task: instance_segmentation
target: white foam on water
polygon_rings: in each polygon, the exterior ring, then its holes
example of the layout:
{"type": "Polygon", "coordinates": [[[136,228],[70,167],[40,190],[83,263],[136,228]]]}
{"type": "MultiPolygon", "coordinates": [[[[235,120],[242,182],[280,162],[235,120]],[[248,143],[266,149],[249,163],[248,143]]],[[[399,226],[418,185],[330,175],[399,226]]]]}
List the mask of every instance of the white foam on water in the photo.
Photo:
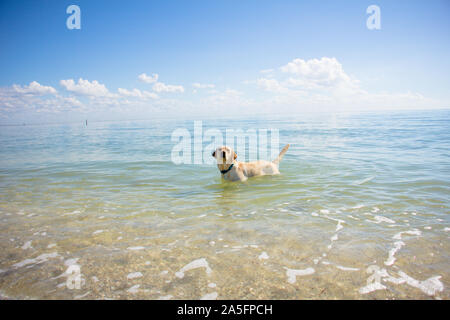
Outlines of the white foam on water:
{"type": "Polygon", "coordinates": [[[104,230],[97,230],[93,232],[93,235],[99,234],[104,232],[104,230]]]}
{"type": "Polygon", "coordinates": [[[89,291],[84,294],[75,296],[74,299],[81,299],[85,297],[90,294],[90,291],[89,291]]]}
{"type": "Polygon", "coordinates": [[[138,284],[136,285],[135,285],[131,287],[126,291],[133,294],[134,294],[138,292],[140,287],[140,285],[138,284]]]}
{"type": "Polygon", "coordinates": [[[76,264],[79,259],[80,258],[70,258],[72,259],[67,259],[64,263],[65,266],[70,266],[76,264]]]}
{"type": "Polygon", "coordinates": [[[380,209],[377,207],[373,207],[372,212],[375,213],[379,211],[380,209]]]}
{"type": "Polygon", "coordinates": [[[266,252],[262,252],[258,257],[259,260],[268,259],[269,259],[269,257],[267,253],[266,252]]]}
{"type": "Polygon", "coordinates": [[[358,204],[360,205],[357,205],[351,208],[352,209],[359,209],[364,207],[366,206],[362,204],[358,204]]]}
{"type": "Polygon", "coordinates": [[[99,280],[96,276],[92,276],[91,278],[94,282],[98,282],[99,280]]]}
{"type": "Polygon", "coordinates": [[[206,294],[199,299],[201,300],[216,300],[218,296],[218,293],[217,292],[214,292],[206,294]]]}
{"type": "Polygon", "coordinates": [[[385,268],[381,269],[376,265],[372,265],[367,268],[367,273],[372,273],[374,274],[370,277],[369,277],[367,281],[367,285],[359,289],[360,294],[365,294],[378,290],[382,290],[386,289],[386,286],[382,285],[379,281],[384,277],[388,277],[389,275],[386,270],[385,268]],[[368,282],[373,281],[370,283],[368,282]]]}
{"type": "Polygon", "coordinates": [[[173,298],[173,295],[167,295],[165,296],[161,296],[157,299],[160,300],[169,300],[173,298]]]}
{"type": "Polygon", "coordinates": [[[330,239],[331,241],[335,241],[338,240],[338,235],[337,234],[333,235],[330,239]]]}
{"type": "Polygon", "coordinates": [[[427,226],[423,228],[426,230],[430,230],[433,228],[431,226],[427,226]]]}
{"type": "Polygon", "coordinates": [[[336,269],[337,268],[344,271],[359,271],[359,268],[346,267],[338,265],[336,265],[336,269]]]}
{"type": "Polygon", "coordinates": [[[361,294],[365,294],[378,290],[385,290],[386,288],[387,287],[378,282],[373,282],[375,283],[371,283],[359,289],[359,293],[361,294]]]}
{"type": "Polygon", "coordinates": [[[314,273],[315,273],[315,269],[310,267],[302,270],[298,269],[291,269],[284,267],[286,270],[286,274],[288,278],[287,280],[289,283],[294,284],[296,281],[296,277],[299,276],[303,276],[310,275],[314,273]]]}
{"type": "Polygon", "coordinates": [[[134,273],[130,273],[127,275],[127,279],[129,280],[142,277],[144,275],[140,272],[132,272],[134,273]]]}
{"type": "Polygon", "coordinates": [[[343,229],[342,223],[345,223],[345,221],[340,219],[332,218],[328,216],[325,217],[327,218],[334,221],[338,222],[336,228],[335,232],[337,232],[341,230],[342,229],[343,229]]]}
{"type": "Polygon", "coordinates": [[[312,211],[311,216],[317,216],[315,217],[319,216],[319,214],[315,212],[313,212],[312,211]]]}
{"type": "Polygon", "coordinates": [[[74,210],[76,211],[66,213],[63,215],[72,215],[81,213],[82,212],[78,210],[74,210]]]}
{"type": "Polygon", "coordinates": [[[214,283],[209,283],[208,286],[210,288],[215,288],[217,285],[214,283]]]}
{"type": "Polygon", "coordinates": [[[445,227],[444,230],[446,232],[450,231],[450,228],[449,227],[445,227]]]}
{"type": "Polygon", "coordinates": [[[394,243],[394,247],[389,251],[389,255],[387,260],[384,263],[385,265],[390,266],[394,264],[395,260],[396,260],[395,255],[405,244],[403,241],[397,241],[394,243]]]}
{"type": "Polygon", "coordinates": [[[391,223],[392,224],[396,222],[393,220],[382,216],[376,215],[375,217],[374,215],[374,219],[377,221],[369,221],[377,224],[383,222],[391,223]]]}
{"type": "Polygon", "coordinates": [[[32,248],[31,243],[32,245],[32,241],[30,241],[32,240],[28,241],[20,248],[24,250],[32,248]]]}
{"type": "Polygon", "coordinates": [[[415,229],[413,230],[406,231],[400,232],[398,233],[393,236],[393,239],[400,240],[402,239],[402,235],[404,234],[415,235],[420,236],[422,234],[420,230],[415,229]]]}
{"type": "Polygon", "coordinates": [[[406,283],[411,286],[420,289],[424,293],[430,296],[434,296],[437,292],[441,292],[445,289],[443,283],[439,280],[442,276],[437,276],[431,277],[423,281],[417,280],[409,276],[405,273],[403,271],[399,271],[398,274],[401,278],[396,278],[389,276],[384,280],[398,284],[406,283]]]}
{"type": "Polygon", "coordinates": [[[322,264],[326,265],[330,265],[331,263],[328,261],[322,261],[322,264]]]}
{"type": "Polygon", "coordinates": [[[128,247],[127,250],[136,251],[145,249],[144,247],[140,246],[135,246],[133,247],[128,247]]]}
{"type": "Polygon", "coordinates": [[[326,209],[322,209],[321,208],[320,213],[325,214],[329,214],[330,212],[330,211],[326,209]]]}
{"type": "Polygon", "coordinates": [[[23,267],[29,265],[45,262],[52,258],[55,258],[59,256],[57,252],[52,252],[54,253],[50,253],[42,254],[35,258],[31,259],[27,259],[13,265],[14,268],[18,268],[23,267]]]}
{"type": "MultiPolygon", "coordinates": [[[[378,278],[379,279],[399,285],[405,283],[413,287],[420,289],[424,293],[430,296],[434,296],[435,294],[444,290],[444,284],[439,280],[442,276],[437,276],[431,277],[423,281],[416,280],[408,275],[402,271],[398,271],[399,279],[392,276],[384,269],[379,269],[378,267],[374,269],[374,279],[378,278]]],[[[362,288],[358,291],[363,294],[382,289],[386,289],[386,287],[377,281],[362,288]]],[[[371,266],[366,270],[370,271],[371,266]]]]}
{"type": "Polygon", "coordinates": [[[374,180],[374,176],[370,177],[369,177],[360,181],[354,182],[354,185],[361,185],[372,180],[373,178],[374,180]]]}
{"type": "Polygon", "coordinates": [[[160,275],[164,275],[168,274],[168,270],[165,270],[161,272],[160,275]]]}
{"type": "Polygon", "coordinates": [[[174,274],[179,278],[183,278],[185,273],[186,272],[190,270],[203,267],[208,275],[212,272],[211,268],[210,268],[208,263],[205,258],[199,258],[201,259],[197,259],[189,263],[182,268],[177,272],[174,274]]]}
{"type": "Polygon", "coordinates": [[[145,264],[146,265],[150,265],[152,263],[150,261],[146,261],[145,264]]]}

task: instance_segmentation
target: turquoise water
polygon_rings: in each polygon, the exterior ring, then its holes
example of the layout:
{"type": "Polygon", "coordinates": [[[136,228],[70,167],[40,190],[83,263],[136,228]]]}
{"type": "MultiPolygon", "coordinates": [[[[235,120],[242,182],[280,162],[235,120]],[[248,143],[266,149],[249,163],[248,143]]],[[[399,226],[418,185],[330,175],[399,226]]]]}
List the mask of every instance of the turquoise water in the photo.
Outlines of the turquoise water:
{"type": "Polygon", "coordinates": [[[213,164],[176,165],[171,161],[172,133],[176,128],[186,128],[193,134],[193,120],[160,120],[109,122],[90,122],[87,127],[83,124],[0,126],[0,291],[2,296],[15,298],[146,299],[197,299],[202,298],[235,299],[380,299],[393,298],[448,299],[450,295],[449,253],[450,209],[450,110],[358,114],[277,116],[252,119],[202,119],[204,129],[217,128],[225,134],[225,129],[275,128],[279,130],[280,148],[287,143],[292,144],[280,166],[281,175],[252,178],[244,183],[223,182],[217,169],[213,164]],[[81,271],[80,286],[73,288],[67,284],[73,280],[70,268],[73,264],[81,271]]]}

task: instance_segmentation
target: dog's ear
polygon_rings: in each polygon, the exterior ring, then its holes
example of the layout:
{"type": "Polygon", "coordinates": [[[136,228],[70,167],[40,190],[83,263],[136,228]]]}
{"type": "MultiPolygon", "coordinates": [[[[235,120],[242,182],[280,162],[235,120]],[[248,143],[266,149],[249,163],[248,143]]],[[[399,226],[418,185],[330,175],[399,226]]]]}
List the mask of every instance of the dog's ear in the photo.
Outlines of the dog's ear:
{"type": "Polygon", "coordinates": [[[213,150],[212,156],[215,157],[216,152],[214,151],[213,150]]]}
{"type": "Polygon", "coordinates": [[[234,161],[237,157],[237,155],[235,151],[234,154],[234,161]]]}

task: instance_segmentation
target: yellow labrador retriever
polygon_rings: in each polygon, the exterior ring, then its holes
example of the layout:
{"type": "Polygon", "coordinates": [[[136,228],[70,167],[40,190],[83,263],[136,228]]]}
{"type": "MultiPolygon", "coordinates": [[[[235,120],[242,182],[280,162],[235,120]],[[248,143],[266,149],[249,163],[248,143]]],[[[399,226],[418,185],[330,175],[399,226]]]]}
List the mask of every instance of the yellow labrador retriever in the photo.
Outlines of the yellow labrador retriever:
{"type": "Polygon", "coordinates": [[[236,161],[237,155],[231,148],[224,146],[218,148],[211,154],[217,161],[217,166],[225,180],[236,181],[238,180],[245,181],[250,177],[255,176],[280,174],[278,167],[280,162],[290,145],[288,143],[282,150],[276,159],[272,161],[261,160],[250,162],[242,162],[236,161]]]}

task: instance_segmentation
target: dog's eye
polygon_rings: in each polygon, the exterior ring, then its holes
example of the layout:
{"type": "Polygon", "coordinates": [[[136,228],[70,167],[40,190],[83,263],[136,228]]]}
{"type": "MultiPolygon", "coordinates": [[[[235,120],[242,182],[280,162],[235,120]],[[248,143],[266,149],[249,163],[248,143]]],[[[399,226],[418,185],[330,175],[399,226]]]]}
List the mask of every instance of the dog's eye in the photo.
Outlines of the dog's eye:
{"type": "Polygon", "coordinates": [[[212,154],[213,157],[215,157],[215,150],[212,154]]]}

